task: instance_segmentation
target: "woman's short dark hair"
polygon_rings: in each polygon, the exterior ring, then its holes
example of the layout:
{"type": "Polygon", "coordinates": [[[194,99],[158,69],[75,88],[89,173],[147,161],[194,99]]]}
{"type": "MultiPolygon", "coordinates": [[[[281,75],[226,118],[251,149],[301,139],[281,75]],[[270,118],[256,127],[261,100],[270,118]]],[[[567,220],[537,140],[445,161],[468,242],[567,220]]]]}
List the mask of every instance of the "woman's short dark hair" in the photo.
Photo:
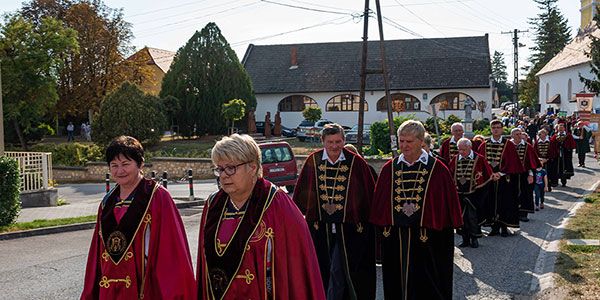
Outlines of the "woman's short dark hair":
{"type": "Polygon", "coordinates": [[[107,148],[105,153],[106,161],[109,165],[117,156],[122,155],[126,158],[135,161],[138,167],[140,167],[144,161],[144,151],[143,147],[140,142],[136,139],[130,136],[119,136],[112,140],[107,148]]]}

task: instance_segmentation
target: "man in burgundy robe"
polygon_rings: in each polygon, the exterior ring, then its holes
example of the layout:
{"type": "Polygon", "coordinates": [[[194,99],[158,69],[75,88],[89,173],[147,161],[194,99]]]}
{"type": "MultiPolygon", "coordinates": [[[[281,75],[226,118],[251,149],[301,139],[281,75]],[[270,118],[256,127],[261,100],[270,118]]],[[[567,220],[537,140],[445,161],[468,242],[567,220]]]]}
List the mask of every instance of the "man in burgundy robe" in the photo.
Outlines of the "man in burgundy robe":
{"type": "Polygon", "coordinates": [[[479,246],[478,239],[482,236],[480,224],[484,222],[484,217],[483,210],[486,206],[485,204],[488,198],[488,183],[491,179],[492,171],[491,167],[484,157],[472,151],[472,144],[470,140],[463,138],[458,141],[458,146],[459,154],[453,158],[451,162],[448,166],[450,172],[453,176],[461,203],[463,222],[461,233],[463,241],[458,247],[465,247],[469,246],[476,248],[479,246]]]}
{"type": "Polygon", "coordinates": [[[519,207],[519,216],[521,222],[529,222],[527,215],[534,212],[533,183],[534,185],[534,173],[541,164],[532,146],[523,137],[523,131],[518,128],[514,128],[511,132],[512,141],[517,150],[520,161],[523,167],[523,172],[518,175],[519,179],[518,189],[519,207]]]}
{"type": "Polygon", "coordinates": [[[462,226],[461,210],[458,196],[449,171],[441,161],[429,155],[422,148],[425,130],[420,122],[411,120],[402,124],[398,131],[400,146],[402,153],[399,157],[391,159],[384,165],[377,183],[370,218],[371,222],[381,229],[383,236],[382,247],[383,257],[382,262],[384,295],[385,299],[451,299],[452,295],[454,244],[453,229],[462,226]]]}
{"type": "Polygon", "coordinates": [[[573,149],[577,147],[574,139],[570,133],[566,132],[565,125],[566,124],[560,123],[556,125],[556,131],[550,140],[551,146],[556,152],[556,157],[549,166],[548,175],[550,186],[556,187],[560,178],[561,185],[566,187],[567,180],[571,178],[574,174],[574,170],[572,160],[573,149]]]}
{"type": "MultiPolygon", "coordinates": [[[[444,140],[440,148],[440,155],[443,159],[444,163],[446,164],[450,163],[451,159],[458,154],[458,150],[457,145],[458,140],[464,137],[464,127],[462,123],[455,123],[451,125],[451,137],[444,140]]],[[[472,147],[475,152],[477,152],[479,147],[480,143],[476,141],[472,141],[472,147]]]]}
{"type": "Polygon", "coordinates": [[[209,197],[204,208],[200,228],[197,273],[199,299],[275,299],[324,300],[325,296],[315,252],[307,226],[299,210],[286,193],[265,179],[259,178],[246,205],[238,209],[234,206],[225,192],[220,190],[209,197]]]}
{"type": "Polygon", "coordinates": [[[325,148],[309,155],[305,162],[297,182],[297,187],[294,192],[293,199],[306,218],[317,253],[322,278],[329,300],[342,299],[374,299],[376,286],[375,251],[375,230],[369,222],[369,214],[371,210],[371,201],[374,189],[374,181],[366,161],[358,155],[343,148],[344,144],[343,128],[337,124],[327,124],[321,136],[325,148]]]}
{"type": "Polygon", "coordinates": [[[518,179],[518,174],[523,172],[523,166],[520,161],[518,155],[515,145],[506,138],[502,136],[503,128],[503,123],[499,120],[492,120],[490,123],[492,136],[484,141],[479,148],[479,153],[484,156],[492,168],[493,172],[492,179],[494,182],[490,185],[489,205],[486,211],[486,225],[491,226],[492,229],[488,235],[492,236],[499,234],[501,229],[501,235],[505,237],[510,235],[507,227],[519,228],[519,222],[518,179]]]}
{"type": "Polygon", "coordinates": [[[142,179],[132,194],[134,199],[118,201],[119,185],[105,196],[99,208],[98,218],[88,256],[84,286],[81,299],[196,299],[195,282],[188,244],[183,223],[172,199],[166,189],[151,180],[142,179]]]}

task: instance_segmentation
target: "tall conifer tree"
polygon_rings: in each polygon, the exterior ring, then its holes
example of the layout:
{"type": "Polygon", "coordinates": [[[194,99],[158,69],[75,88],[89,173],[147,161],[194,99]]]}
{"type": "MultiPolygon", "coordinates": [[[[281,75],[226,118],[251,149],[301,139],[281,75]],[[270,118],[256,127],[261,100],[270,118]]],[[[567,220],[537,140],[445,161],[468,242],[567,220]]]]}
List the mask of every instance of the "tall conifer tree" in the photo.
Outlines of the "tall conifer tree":
{"type": "MultiPolygon", "coordinates": [[[[586,89],[598,95],[600,92],[600,39],[595,36],[590,34],[591,43],[589,52],[586,52],[586,54],[591,60],[591,73],[593,74],[593,78],[586,78],[580,75],[579,74],[580,79],[584,84],[586,89]]],[[[596,14],[593,18],[595,22],[594,27],[595,30],[600,30],[600,15],[596,14]]]]}
{"type": "Polygon", "coordinates": [[[211,22],[204,27],[200,32],[196,32],[184,46],[178,50],[170,69],[164,77],[160,97],[173,96],[180,100],[181,110],[175,115],[181,134],[188,137],[205,133],[214,134],[222,134],[226,132],[226,121],[221,112],[222,105],[231,99],[243,99],[249,108],[256,107],[256,100],[252,88],[250,78],[216,24],[211,22]]]}
{"type": "Polygon", "coordinates": [[[529,59],[530,65],[524,69],[528,71],[527,77],[521,83],[520,101],[524,106],[531,107],[538,102],[539,79],[535,75],[555,56],[571,41],[570,30],[568,26],[567,21],[558,8],[556,4],[557,0],[534,0],[538,5],[541,11],[535,18],[530,19],[530,23],[533,27],[535,33],[534,46],[530,48],[533,52],[529,59]]]}

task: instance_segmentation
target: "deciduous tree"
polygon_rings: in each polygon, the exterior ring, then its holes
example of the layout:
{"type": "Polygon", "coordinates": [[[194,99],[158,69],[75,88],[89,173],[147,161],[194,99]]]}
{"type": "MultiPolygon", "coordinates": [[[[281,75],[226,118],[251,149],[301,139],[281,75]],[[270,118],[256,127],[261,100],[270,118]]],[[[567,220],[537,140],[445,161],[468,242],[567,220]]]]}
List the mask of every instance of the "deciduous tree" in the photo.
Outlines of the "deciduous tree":
{"type": "Polygon", "coordinates": [[[22,148],[27,149],[26,133],[33,130],[40,122],[45,113],[54,107],[58,98],[56,87],[56,81],[63,67],[62,55],[76,53],[77,49],[76,32],[64,26],[63,23],[53,18],[42,18],[39,23],[32,23],[18,15],[11,15],[6,17],[0,33],[0,59],[2,63],[2,71],[4,110],[6,122],[11,124],[19,138],[22,148]]]}

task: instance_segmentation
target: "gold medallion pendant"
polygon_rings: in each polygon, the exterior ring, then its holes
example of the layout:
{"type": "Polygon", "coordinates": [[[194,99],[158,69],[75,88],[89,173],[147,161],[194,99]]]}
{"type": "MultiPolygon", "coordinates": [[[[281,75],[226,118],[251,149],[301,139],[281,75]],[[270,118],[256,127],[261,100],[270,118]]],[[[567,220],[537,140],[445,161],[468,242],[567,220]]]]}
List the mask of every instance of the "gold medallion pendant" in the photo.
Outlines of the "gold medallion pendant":
{"type": "Polygon", "coordinates": [[[122,232],[118,231],[113,231],[109,236],[107,243],[107,251],[112,255],[120,255],[126,250],[127,246],[127,241],[125,236],[122,232]]]}

